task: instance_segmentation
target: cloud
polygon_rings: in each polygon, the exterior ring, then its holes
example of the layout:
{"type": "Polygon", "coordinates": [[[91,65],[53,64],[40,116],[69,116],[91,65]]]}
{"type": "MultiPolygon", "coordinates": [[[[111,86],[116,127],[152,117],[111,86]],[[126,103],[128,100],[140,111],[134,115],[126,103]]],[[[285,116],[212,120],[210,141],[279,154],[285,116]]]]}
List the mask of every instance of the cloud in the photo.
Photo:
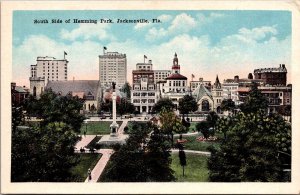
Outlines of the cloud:
{"type": "Polygon", "coordinates": [[[169,32],[174,32],[178,31],[183,32],[187,32],[196,26],[196,20],[191,16],[185,13],[183,13],[181,14],[176,16],[174,20],[173,20],[171,25],[168,29],[169,32]]]}
{"type": "Polygon", "coordinates": [[[203,14],[201,13],[197,14],[197,20],[198,24],[203,25],[210,23],[218,19],[226,17],[226,15],[221,13],[213,12],[208,15],[203,14]]]}
{"type": "Polygon", "coordinates": [[[144,29],[144,28],[152,25],[152,23],[137,23],[134,27],[135,30],[139,30],[144,29]]]}
{"type": "MultiPolygon", "coordinates": [[[[219,79],[233,78],[234,75],[240,75],[240,77],[246,77],[249,72],[253,72],[254,68],[274,67],[281,63],[285,63],[289,71],[291,67],[291,37],[288,36],[282,39],[278,39],[276,26],[263,26],[254,28],[241,28],[235,33],[222,38],[218,43],[211,44],[209,35],[197,36],[193,36],[187,33],[181,33],[157,44],[150,44],[146,46],[137,39],[129,38],[123,42],[114,40],[107,44],[108,51],[116,51],[127,54],[128,73],[127,80],[132,81],[131,73],[137,63],[144,61],[143,56],[146,55],[148,59],[152,59],[154,69],[165,69],[170,70],[173,58],[175,52],[177,52],[181,69],[181,73],[189,78],[192,73],[197,77],[202,77],[206,80],[214,81],[216,74],[219,74],[219,79]]],[[[101,41],[87,40],[72,41],[69,45],[42,35],[37,35],[26,38],[19,46],[13,47],[13,78],[17,81],[27,79],[26,85],[29,86],[30,65],[36,63],[36,56],[52,56],[62,60],[64,50],[68,53],[67,58],[69,61],[69,79],[75,78],[76,79],[98,79],[98,70],[99,62],[98,55],[102,53],[102,45],[101,41]]],[[[166,33],[166,29],[156,29],[151,33],[161,34],[166,33]]]]}
{"type": "MultiPolygon", "coordinates": [[[[187,32],[196,27],[197,24],[195,19],[191,16],[185,13],[183,13],[178,15],[172,20],[172,21],[169,27],[165,28],[160,28],[154,27],[150,29],[146,35],[146,39],[149,41],[153,41],[159,39],[168,35],[175,35],[187,32]]],[[[167,20],[171,20],[171,16],[169,15],[161,15],[160,17],[163,19],[167,20]]]]}
{"type": "Polygon", "coordinates": [[[146,40],[152,41],[150,40],[158,39],[167,35],[168,33],[168,31],[163,28],[162,28],[159,29],[154,27],[150,29],[146,35],[146,40]]]}
{"type": "Polygon", "coordinates": [[[88,24],[83,23],[81,24],[79,24],[78,28],[71,30],[62,29],[60,33],[61,37],[61,38],[72,41],[79,39],[77,38],[81,38],[84,40],[88,40],[92,38],[96,38],[100,40],[110,40],[115,38],[110,34],[108,33],[109,25],[104,23],[92,24],[86,23],[88,24]]]}
{"type": "Polygon", "coordinates": [[[157,19],[161,20],[163,22],[169,22],[173,17],[170,15],[165,14],[158,16],[157,19]]]}
{"type": "Polygon", "coordinates": [[[13,76],[15,80],[26,80],[26,85],[29,86],[30,69],[30,65],[36,64],[36,58],[39,56],[49,56],[54,57],[57,59],[63,59],[64,50],[69,54],[65,57],[69,60],[68,69],[68,79],[76,78],[74,79],[98,79],[98,65],[99,61],[98,56],[102,51],[101,43],[87,40],[79,42],[80,41],[75,41],[68,45],[52,39],[46,36],[42,35],[35,35],[29,37],[22,42],[19,46],[13,48],[13,76]]]}

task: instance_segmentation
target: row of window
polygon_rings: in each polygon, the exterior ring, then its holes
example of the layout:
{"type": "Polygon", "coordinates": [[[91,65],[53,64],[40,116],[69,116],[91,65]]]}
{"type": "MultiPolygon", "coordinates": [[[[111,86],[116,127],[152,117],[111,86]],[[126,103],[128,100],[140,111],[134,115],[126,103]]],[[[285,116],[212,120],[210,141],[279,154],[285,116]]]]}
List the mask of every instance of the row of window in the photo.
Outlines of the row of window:
{"type": "Polygon", "coordinates": [[[155,99],[147,99],[149,100],[145,99],[141,99],[143,100],[137,99],[133,99],[133,103],[148,103],[146,102],[151,103],[155,103],[155,99]]]}
{"type": "MultiPolygon", "coordinates": [[[[173,86],[185,86],[185,81],[173,81],[173,86]]],[[[169,81],[169,85],[171,88],[172,84],[172,81],[169,81]]]]}
{"type": "Polygon", "coordinates": [[[141,97],[146,96],[148,95],[149,96],[155,96],[155,93],[151,92],[147,93],[145,92],[141,93],[137,92],[135,92],[134,91],[133,96],[143,96],[141,97]]]}

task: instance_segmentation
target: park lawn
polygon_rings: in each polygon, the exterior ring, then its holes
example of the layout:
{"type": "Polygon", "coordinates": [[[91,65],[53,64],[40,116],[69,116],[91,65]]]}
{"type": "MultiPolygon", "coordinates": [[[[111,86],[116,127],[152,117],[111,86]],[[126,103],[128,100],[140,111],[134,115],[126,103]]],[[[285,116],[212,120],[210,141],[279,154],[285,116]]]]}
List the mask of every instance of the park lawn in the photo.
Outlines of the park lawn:
{"type": "Polygon", "coordinates": [[[132,129],[133,122],[134,123],[141,124],[145,124],[149,122],[150,121],[128,121],[127,125],[128,127],[128,134],[132,129]]]}
{"type": "MultiPolygon", "coordinates": [[[[86,135],[99,135],[110,134],[110,126],[112,122],[110,121],[91,121],[93,122],[89,122],[86,124],[83,123],[80,130],[81,134],[83,135],[85,130],[87,129],[86,135]]],[[[123,121],[117,121],[120,127],[123,121]]]]}
{"type": "Polygon", "coordinates": [[[78,164],[70,169],[71,177],[72,182],[84,182],[87,177],[87,172],[89,168],[92,170],[94,170],[93,169],[99,160],[101,158],[102,154],[94,153],[96,154],[85,153],[87,154],[78,154],[76,155],[80,155],[80,160],[78,164]]]}
{"type": "MultiPolygon", "coordinates": [[[[220,146],[220,142],[218,141],[211,142],[207,141],[200,141],[196,140],[200,135],[187,136],[183,135],[183,139],[187,139],[187,142],[184,143],[184,149],[189,150],[205,151],[209,151],[208,150],[207,148],[212,145],[216,146],[214,147],[218,147],[220,146]]],[[[178,137],[176,137],[174,138],[174,142],[175,144],[178,138],[178,137]]]]}
{"type": "Polygon", "coordinates": [[[183,176],[182,171],[182,167],[180,164],[179,157],[178,153],[172,153],[172,162],[171,167],[173,171],[174,169],[174,175],[176,178],[176,182],[208,182],[209,180],[209,171],[207,167],[207,161],[208,157],[198,154],[194,154],[186,153],[186,158],[187,164],[185,167],[185,176],[183,176]]]}

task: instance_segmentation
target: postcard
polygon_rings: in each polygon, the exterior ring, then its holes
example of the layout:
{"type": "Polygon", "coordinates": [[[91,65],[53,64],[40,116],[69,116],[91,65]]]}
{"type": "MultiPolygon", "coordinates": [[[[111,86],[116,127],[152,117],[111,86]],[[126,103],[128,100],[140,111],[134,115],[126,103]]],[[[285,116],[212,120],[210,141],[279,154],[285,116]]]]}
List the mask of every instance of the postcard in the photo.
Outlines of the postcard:
{"type": "Polygon", "coordinates": [[[143,1],[1,1],[1,192],[5,194],[39,193],[48,194],[125,194],[155,194],[274,193],[278,194],[299,193],[299,136],[298,103],[300,69],[298,65],[300,49],[299,43],[300,27],[299,2],[295,1],[162,1],[143,1]]]}

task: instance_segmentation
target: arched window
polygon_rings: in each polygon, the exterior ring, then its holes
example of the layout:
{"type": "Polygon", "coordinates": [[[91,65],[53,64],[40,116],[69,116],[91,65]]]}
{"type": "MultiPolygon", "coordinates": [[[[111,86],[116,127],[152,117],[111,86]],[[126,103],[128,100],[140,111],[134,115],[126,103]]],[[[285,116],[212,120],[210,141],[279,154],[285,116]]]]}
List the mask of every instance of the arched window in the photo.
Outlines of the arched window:
{"type": "Polygon", "coordinates": [[[209,111],[210,109],[209,108],[209,104],[208,100],[203,100],[201,104],[201,110],[204,111],[209,111]]]}
{"type": "Polygon", "coordinates": [[[33,90],[33,96],[36,97],[36,87],[34,85],[33,90]]]}

